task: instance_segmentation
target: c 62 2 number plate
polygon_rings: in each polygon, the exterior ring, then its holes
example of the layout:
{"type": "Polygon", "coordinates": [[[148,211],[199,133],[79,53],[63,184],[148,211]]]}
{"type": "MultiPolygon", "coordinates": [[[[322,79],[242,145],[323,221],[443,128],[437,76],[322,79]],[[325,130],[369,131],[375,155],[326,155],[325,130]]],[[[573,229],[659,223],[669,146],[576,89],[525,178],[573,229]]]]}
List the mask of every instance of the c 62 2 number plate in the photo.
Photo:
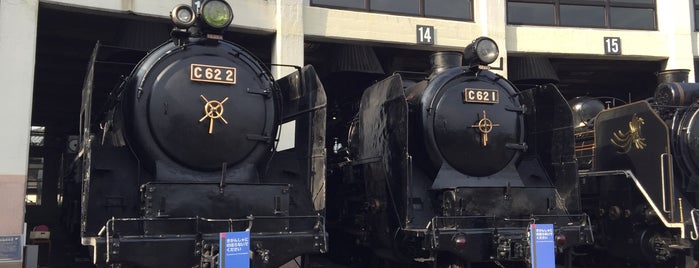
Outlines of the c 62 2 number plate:
{"type": "Polygon", "coordinates": [[[215,83],[232,84],[236,84],[236,68],[230,67],[209,65],[197,64],[191,64],[190,73],[190,80],[195,81],[215,83]]]}

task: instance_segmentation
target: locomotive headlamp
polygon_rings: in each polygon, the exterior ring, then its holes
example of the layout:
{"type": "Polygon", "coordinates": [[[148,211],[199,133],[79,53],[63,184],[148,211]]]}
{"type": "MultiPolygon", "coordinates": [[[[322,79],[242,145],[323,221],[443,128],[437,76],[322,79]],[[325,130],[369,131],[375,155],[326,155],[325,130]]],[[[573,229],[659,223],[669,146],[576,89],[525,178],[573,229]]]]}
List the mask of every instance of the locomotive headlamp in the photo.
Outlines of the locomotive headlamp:
{"type": "Polygon", "coordinates": [[[210,0],[204,2],[201,7],[200,12],[201,17],[204,23],[208,26],[215,29],[222,30],[229,26],[232,21],[233,17],[233,13],[231,8],[229,4],[224,1],[216,0],[210,0]]]}
{"type": "Polygon", "coordinates": [[[195,20],[195,12],[191,7],[187,5],[182,4],[174,7],[170,15],[171,19],[175,26],[182,29],[186,29],[190,27],[194,24],[195,20]]]}
{"type": "Polygon", "coordinates": [[[486,37],[479,37],[466,47],[464,51],[464,58],[469,65],[475,64],[486,65],[494,62],[498,58],[499,54],[499,50],[497,45],[493,39],[486,37]]]}

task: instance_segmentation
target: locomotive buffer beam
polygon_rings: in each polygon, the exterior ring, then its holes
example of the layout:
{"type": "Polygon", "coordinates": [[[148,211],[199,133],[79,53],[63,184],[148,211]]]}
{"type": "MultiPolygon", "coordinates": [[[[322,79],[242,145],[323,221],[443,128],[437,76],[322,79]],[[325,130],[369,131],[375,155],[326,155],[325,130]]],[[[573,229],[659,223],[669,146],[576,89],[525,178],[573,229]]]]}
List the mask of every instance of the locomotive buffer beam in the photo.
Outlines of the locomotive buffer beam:
{"type": "MultiPolygon", "coordinates": [[[[558,223],[554,232],[555,236],[566,237],[556,243],[556,247],[567,247],[593,243],[594,237],[590,228],[590,218],[585,214],[568,214],[564,215],[534,215],[530,218],[510,218],[486,216],[443,216],[433,217],[425,231],[426,238],[424,248],[435,251],[448,251],[466,260],[477,262],[504,261],[522,261],[531,257],[529,238],[530,224],[537,223],[558,223]],[[473,223],[479,222],[483,227],[473,227],[473,223]]],[[[435,261],[432,259],[415,259],[420,262],[435,261]]]]}
{"type": "Polygon", "coordinates": [[[250,231],[251,267],[276,267],[299,255],[310,253],[325,253],[328,249],[328,235],[325,229],[325,218],[321,215],[293,216],[250,216],[244,218],[222,219],[216,219],[197,217],[147,218],[113,218],[107,221],[99,237],[83,237],[83,244],[94,246],[96,251],[105,253],[95,257],[94,262],[99,265],[129,263],[139,263],[148,267],[175,267],[197,263],[215,263],[219,256],[216,252],[219,247],[220,232],[230,232],[239,228],[238,223],[242,223],[246,231],[250,231]],[[142,224],[151,222],[188,222],[201,226],[220,223],[226,226],[217,232],[197,230],[185,233],[163,233],[155,234],[133,233],[118,227],[121,225],[142,224]],[[316,221],[312,225],[292,231],[254,231],[252,222],[276,222],[290,220],[307,220],[316,221]],[[165,255],[170,254],[178,254],[177,258],[165,260],[151,258],[151,254],[156,251],[165,255]]]}

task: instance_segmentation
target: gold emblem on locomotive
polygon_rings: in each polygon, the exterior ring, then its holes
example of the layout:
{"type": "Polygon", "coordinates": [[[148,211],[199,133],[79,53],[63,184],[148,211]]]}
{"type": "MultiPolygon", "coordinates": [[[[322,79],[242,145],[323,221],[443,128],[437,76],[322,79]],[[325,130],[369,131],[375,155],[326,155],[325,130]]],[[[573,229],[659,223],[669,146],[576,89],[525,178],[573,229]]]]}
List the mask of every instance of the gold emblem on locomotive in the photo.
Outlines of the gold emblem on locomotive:
{"type": "Polygon", "coordinates": [[[471,124],[471,128],[477,128],[480,133],[482,134],[482,146],[486,148],[488,141],[488,133],[490,133],[494,127],[501,126],[498,124],[493,124],[493,122],[486,116],[486,112],[487,111],[483,110],[483,116],[476,124],[472,125],[471,124]]]}
{"type": "Polygon", "coordinates": [[[209,129],[209,134],[213,134],[213,123],[215,119],[221,119],[225,124],[229,124],[223,117],[223,113],[224,109],[223,104],[228,100],[228,96],[221,101],[215,100],[208,101],[207,98],[202,95],[199,96],[206,102],[204,109],[205,115],[198,122],[203,122],[206,118],[210,118],[209,129]]]}
{"type": "Polygon", "coordinates": [[[622,132],[620,129],[613,133],[611,140],[612,144],[613,144],[623,150],[619,153],[627,153],[633,148],[640,150],[644,149],[647,145],[645,141],[646,139],[641,136],[641,128],[644,123],[644,119],[634,114],[628,124],[629,128],[628,132],[622,132]]]}

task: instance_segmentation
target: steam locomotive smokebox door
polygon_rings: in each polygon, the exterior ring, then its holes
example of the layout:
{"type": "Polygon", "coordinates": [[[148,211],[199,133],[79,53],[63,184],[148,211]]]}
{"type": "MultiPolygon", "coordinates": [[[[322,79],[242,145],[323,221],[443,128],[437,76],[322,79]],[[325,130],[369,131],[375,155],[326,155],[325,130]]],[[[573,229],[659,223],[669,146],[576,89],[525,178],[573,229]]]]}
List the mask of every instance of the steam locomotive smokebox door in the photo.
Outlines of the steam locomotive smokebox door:
{"type": "MultiPolygon", "coordinates": [[[[210,219],[244,219],[248,216],[289,216],[289,196],[290,186],[286,184],[226,184],[222,192],[219,183],[147,183],[143,190],[143,201],[146,217],[159,218],[167,218],[200,217],[210,219]]],[[[183,221],[179,224],[173,221],[164,220],[147,222],[145,227],[147,234],[198,233],[213,233],[229,231],[229,225],[228,221],[199,223],[197,228],[196,222],[188,221],[183,221]]],[[[254,221],[251,232],[274,232],[288,230],[289,222],[284,219],[254,221]]],[[[247,221],[243,221],[233,226],[237,231],[247,228],[247,221]]]]}
{"type": "Polygon", "coordinates": [[[661,118],[656,114],[647,102],[641,101],[617,108],[608,109],[599,113],[595,122],[595,147],[593,171],[618,170],[631,170],[638,180],[637,184],[643,187],[654,203],[659,207],[663,200],[662,188],[673,189],[672,180],[668,173],[672,166],[669,157],[669,143],[668,128],[661,118]],[[665,186],[660,178],[665,178],[665,186]],[[665,162],[659,166],[660,161],[665,162]]]}
{"type": "Polygon", "coordinates": [[[426,147],[434,166],[440,168],[432,186],[433,190],[457,187],[501,187],[509,185],[516,187],[524,186],[514,165],[525,145],[523,110],[517,90],[505,80],[491,72],[479,72],[476,76],[459,68],[455,68],[444,72],[444,77],[432,80],[421,100],[423,109],[422,119],[424,128],[426,147]]]}
{"type": "Polygon", "coordinates": [[[187,46],[186,49],[175,46],[161,48],[158,53],[166,53],[156,61],[145,61],[129,81],[130,90],[126,90],[126,122],[131,137],[130,142],[137,145],[136,151],[140,153],[144,166],[154,169],[157,162],[172,167],[181,167],[185,170],[210,171],[218,170],[224,162],[228,167],[248,163],[253,163],[263,158],[271,146],[271,142],[277,131],[276,123],[278,114],[276,86],[267,75],[265,68],[240,48],[220,43],[216,45],[187,46]]]}

